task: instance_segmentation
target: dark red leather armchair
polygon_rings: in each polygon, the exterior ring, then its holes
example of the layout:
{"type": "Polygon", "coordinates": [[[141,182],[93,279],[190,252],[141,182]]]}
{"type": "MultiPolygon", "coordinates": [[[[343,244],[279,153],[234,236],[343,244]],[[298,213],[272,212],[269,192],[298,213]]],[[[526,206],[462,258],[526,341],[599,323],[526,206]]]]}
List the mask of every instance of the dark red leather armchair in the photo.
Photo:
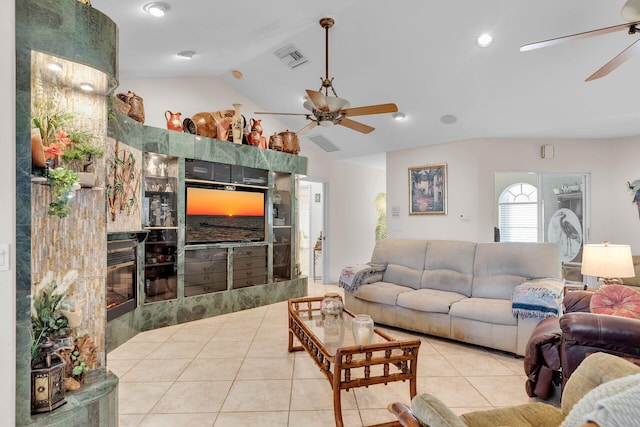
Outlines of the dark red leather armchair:
{"type": "Polygon", "coordinates": [[[525,375],[527,375],[526,390],[529,396],[547,399],[551,395],[552,384],[560,382],[563,386],[577,367],[587,355],[596,352],[605,352],[626,358],[640,365],[640,320],[590,313],[589,309],[592,292],[584,291],[575,291],[567,294],[564,299],[564,315],[559,318],[548,318],[539,323],[534,330],[528,344],[524,362],[525,375]]]}
{"type": "Polygon", "coordinates": [[[559,325],[561,330],[560,357],[562,372],[562,384],[564,385],[571,375],[588,354],[596,352],[605,352],[629,359],[635,363],[640,363],[640,320],[601,314],[595,314],[588,312],[588,303],[593,293],[584,291],[569,293],[565,298],[565,314],[559,319],[559,325]]]}

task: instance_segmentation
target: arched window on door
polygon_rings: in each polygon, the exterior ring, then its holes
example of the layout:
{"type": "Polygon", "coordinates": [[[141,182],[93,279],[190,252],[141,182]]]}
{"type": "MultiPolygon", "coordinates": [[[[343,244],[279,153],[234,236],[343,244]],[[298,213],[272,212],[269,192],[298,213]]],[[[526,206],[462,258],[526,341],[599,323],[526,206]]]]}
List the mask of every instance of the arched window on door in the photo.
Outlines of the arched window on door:
{"type": "Polygon", "coordinates": [[[498,205],[499,211],[499,218],[500,240],[506,242],[538,242],[538,192],[536,187],[530,184],[524,183],[517,183],[511,185],[504,190],[500,196],[498,205]]]}

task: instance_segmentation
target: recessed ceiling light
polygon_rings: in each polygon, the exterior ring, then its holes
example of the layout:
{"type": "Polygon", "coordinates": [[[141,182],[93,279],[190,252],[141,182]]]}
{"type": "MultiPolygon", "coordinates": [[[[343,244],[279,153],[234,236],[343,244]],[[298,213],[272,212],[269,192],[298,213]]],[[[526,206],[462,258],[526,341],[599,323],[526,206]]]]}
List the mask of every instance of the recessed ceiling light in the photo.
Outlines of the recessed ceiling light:
{"type": "Polygon", "coordinates": [[[89,83],[83,82],[84,83],[80,83],[80,89],[86,92],[90,92],[94,91],[94,87],[93,85],[89,83]]]}
{"type": "Polygon", "coordinates": [[[477,46],[482,47],[486,47],[490,46],[493,42],[493,38],[490,34],[486,33],[481,35],[476,39],[476,42],[477,46]]]}
{"type": "Polygon", "coordinates": [[[169,4],[162,2],[151,2],[153,3],[148,3],[143,6],[143,10],[153,16],[158,17],[163,17],[170,8],[169,4]]]}
{"type": "Polygon", "coordinates": [[[393,113],[392,116],[395,120],[400,121],[402,121],[406,119],[406,115],[404,113],[400,112],[395,112],[397,113],[393,113]]]}
{"type": "Polygon", "coordinates": [[[444,114],[440,119],[441,122],[445,124],[452,124],[456,123],[458,119],[457,118],[455,115],[449,114],[444,114]]]}
{"type": "Polygon", "coordinates": [[[191,59],[195,56],[196,52],[191,50],[185,50],[187,51],[182,51],[177,53],[177,56],[181,58],[187,59],[191,59]]]}
{"type": "Polygon", "coordinates": [[[232,72],[232,76],[237,79],[241,79],[243,77],[243,73],[241,71],[237,70],[233,70],[232,72]]]}
{"type": "Polygon", "coordinates": [[[61,64],[57,62],[49,62],[47,63],[47,67],[49,70],[56,71],[62,71],[63,67],[62,64],[61,64]]]}

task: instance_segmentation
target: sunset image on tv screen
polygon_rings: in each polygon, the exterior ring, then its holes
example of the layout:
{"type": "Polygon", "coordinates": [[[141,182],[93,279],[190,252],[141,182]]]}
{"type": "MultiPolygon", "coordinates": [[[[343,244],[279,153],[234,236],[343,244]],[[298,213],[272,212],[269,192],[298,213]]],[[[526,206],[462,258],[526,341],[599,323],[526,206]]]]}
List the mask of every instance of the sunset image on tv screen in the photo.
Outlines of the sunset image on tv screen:
{"type": "Polygon", "coordinates": [[[264,195],[259,192],[253,192],[222,190],[204,188],[188,187],[186,214],[189,215],[228,216],[264,216],[264,195]]]}

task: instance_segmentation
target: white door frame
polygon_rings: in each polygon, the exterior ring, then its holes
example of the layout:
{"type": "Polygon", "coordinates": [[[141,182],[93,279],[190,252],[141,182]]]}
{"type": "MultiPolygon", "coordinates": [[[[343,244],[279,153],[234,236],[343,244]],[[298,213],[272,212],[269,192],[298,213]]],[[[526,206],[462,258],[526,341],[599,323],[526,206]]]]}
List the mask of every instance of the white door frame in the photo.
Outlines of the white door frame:
{"type": "MultiPolygon", "coordinates": [[[[322,267],[321,276],[323,283],[326,279],[329,270],[328,266],[330,241],[331,237],[327,232],[328,228],[328,199],[328,180],[305,177],[298,180],[301,182],[306,182],[312,184],[321,184],[322,186],[320,202],[321,203],[322,217],[320,227],[323,236],[322,247],[319,263],[322,267]]],[[[314,260],[313,247],[315,243],[315,237],[309,236],[310,240],[309,241],[310,250],[308,272],[309,270],[309,280],[313,281],[313,265],[314,260]]],[[[314,203],[314,201],[310,199],[309,203],[314,203]]],[[[296,229],[296,233],[299,233],[300,229],[296,229]]],[[[314,219],[310,218],[310,223],[314,219]]]]}

